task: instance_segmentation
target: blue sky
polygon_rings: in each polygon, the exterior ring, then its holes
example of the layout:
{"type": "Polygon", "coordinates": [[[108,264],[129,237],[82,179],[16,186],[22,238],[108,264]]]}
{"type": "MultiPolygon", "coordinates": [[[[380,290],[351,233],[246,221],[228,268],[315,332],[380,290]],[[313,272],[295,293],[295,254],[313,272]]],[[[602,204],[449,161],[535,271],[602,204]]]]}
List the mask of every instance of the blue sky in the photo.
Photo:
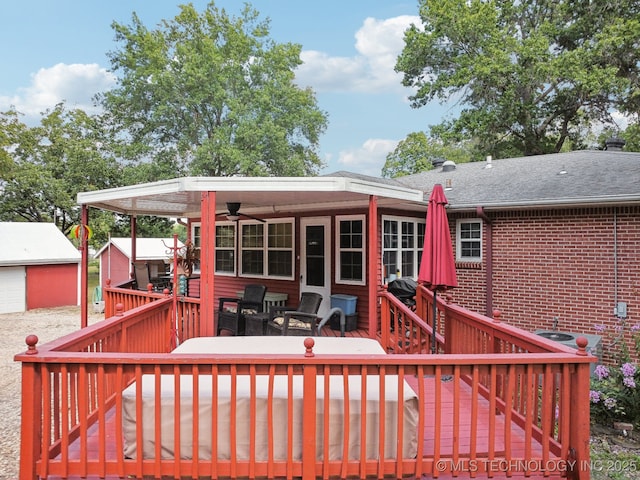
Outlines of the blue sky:
{"type": "MultiPolygon", "coordinates": [[[[417,0],[326,0],[322,1],[288,0],[254,0],[249,2],[263,17],[271,19],[271,36],[275,41],[301,43],[303,64],[296,73],[296,81],[315,90],[320,108],[328,113],[329,125],[320,142],[320,154],[326,165],[321,174],[344,170],[379,176],[387,154],[411,132],[424,130],[451,114],[447,107],[436,104],[412,110],[406,98],[412,92],[400,85],[401,77],[392,70],[403,46],[402,33],[412,21],[418,23],[417,0]]],[[[24,121],[28,123],[39,118],[41,112],[61,101],[89,110],[92,95],[113,85],[106,54],[117,47],[111,25],[113,21],[129,24],[134,11],[148,28],[154,28],[161,20],[174,18],[182,2],[162,0],[22,0],[14,2],[2,2],[0,9],[3,21],[0,37],[3,52],[0,57],[0,112],[14,106],[25,115],[24,121]]],[[[236,0],[216,0],[215,5],[233,15],[238,15],[244,3],[236,0]]],[[[192,1],[198,10],[203,10],[208,1],[192,1]]]]}

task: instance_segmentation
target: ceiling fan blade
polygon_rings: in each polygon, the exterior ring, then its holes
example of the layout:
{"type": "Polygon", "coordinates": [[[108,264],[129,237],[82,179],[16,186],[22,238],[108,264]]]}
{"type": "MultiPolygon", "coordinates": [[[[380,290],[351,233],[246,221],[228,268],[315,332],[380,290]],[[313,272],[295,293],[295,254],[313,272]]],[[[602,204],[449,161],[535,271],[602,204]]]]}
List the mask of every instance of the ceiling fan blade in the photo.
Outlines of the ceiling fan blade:
{"type": "Polygon", "coordinates": [[[266,223],[266,220],[263,219],[239,212],[238,214],[242,216],[247,217],[254,220],[259,221],[263,223],[266,223]]]}

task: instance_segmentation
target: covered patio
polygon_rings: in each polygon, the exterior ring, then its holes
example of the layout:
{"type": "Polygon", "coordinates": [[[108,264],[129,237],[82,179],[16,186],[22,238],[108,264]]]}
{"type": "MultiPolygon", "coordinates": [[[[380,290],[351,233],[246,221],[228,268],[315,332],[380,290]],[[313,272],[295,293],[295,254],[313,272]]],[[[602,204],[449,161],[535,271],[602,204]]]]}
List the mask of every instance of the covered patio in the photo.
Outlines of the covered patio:
{"type": "MultiPolygon", "coordinates": [[[[457,306],[448,294],[438,296],[418,285],[415,311],[385,290],[392,258],[386,244],[395,217],[400,217],[402,225],[416,225],[425,218],[426,204],[423,192],[361,178],[321,177],[308,179],[188,178],[79,195],[85,225],[92,206],[132,216],[155,215],[185,218],[201,249],[199,298],[114,286],[104,289],[105,321],[87,327],[85,313],[80,331],[41,347],[34,337],[27,338],[28,351],[15,357],[23,363],[21,478],[331,478],[467,478],[478,475],[499,478],[506,476],[589,478],[589,364],[596,359],[586,353],[586,339],[574,350],[510,326],[496,313],[492,319],[457,306]],[[219,348],[184,352],[191,340],[215,337],[217,298],[233,295],[256,279],[295,302],[302,291],[317,290],[350,294],[358,298],[358,328],[332,340],[341,333],[326,327],[314,338],[289,338],[293,351],[221,353],[219,348]],[[244,260],[255,257],[255,250],[243,249],[244,233],[259,225],[282,224],[290,224],[291,247],[278,267],[290,264],[291,270],[272,267],[266,257],[263,275],[246,274],[244,260]],[[233,258],[233,269],[216,255],[222,232],[237,232],[225,258],[233,258]],[[311,262],[307,241],[325,240],[321,262],[311,262]],[[244,220],[228,220],[228,202],[240,203],[244,220]],[[376,351],[357,352],[356,339],[376,343],[376,351]],[[332,418],[355,418],[336,430],[332,418]],[[230,400],[226,408],[221,402],[223,385],[230,400]],[[326,351],[322,345],[353,341],[326,351]],[[167,390],[173,415],[165,414],[167,390]],[[320,277],[308,265],[323,269],[320,277]],[[166,418],[177,420],[163,429],[166,418]],[[436,316],[438,332],[431,331],[436,316]]],[[[404,271],[412,269],[407,249],[402,252],[404,271]]],[[[267,340],[276,346],[278,336],[267,340]]],[[[87,261],[86,238],[83,259],[87,261]]]]}

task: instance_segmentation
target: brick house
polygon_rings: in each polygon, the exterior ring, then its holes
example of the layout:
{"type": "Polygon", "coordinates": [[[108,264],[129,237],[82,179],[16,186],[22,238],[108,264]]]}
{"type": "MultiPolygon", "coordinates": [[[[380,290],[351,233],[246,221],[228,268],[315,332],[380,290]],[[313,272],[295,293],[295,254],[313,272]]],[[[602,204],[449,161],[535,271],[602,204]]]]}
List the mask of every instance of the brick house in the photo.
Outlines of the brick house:
{"type": "Polygon", "coordinates": [[[489,314],[495,309],[500,310],[503,321],[530,331],[545,329],[589,334],[602,333],[605,360],[613,361],[612,336],[622,330],[627,341],[631,341],[631,326],[640,323],[640,176],[640,152],[622,152],[620,146],[609,144],[606,151],[579,151],[522,158],[513,158],[456,165],[449,161],[430,171],[398,179],[402,184],[429,192],[435,183],[443,184],[449,202],[448,209],[458,273],[459,288],[451,292],[455,302],[472,310],[489,314]]]}

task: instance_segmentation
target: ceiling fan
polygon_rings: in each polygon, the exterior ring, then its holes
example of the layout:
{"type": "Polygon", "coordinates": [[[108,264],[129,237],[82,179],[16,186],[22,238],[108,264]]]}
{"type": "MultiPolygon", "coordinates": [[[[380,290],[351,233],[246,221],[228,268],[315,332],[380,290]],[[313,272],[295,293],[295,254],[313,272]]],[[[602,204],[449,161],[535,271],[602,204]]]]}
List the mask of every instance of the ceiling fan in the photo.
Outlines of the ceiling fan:
{"type": "Polygon", "coordinates": [[[233,221],[237,221],[241,216],[256,220],[263,223],[267,222],[263,219],[259,218],[240,212],[241,202],[227,202],[227,206],[228,212],[226,216],[228,220],[233,221]]]}

